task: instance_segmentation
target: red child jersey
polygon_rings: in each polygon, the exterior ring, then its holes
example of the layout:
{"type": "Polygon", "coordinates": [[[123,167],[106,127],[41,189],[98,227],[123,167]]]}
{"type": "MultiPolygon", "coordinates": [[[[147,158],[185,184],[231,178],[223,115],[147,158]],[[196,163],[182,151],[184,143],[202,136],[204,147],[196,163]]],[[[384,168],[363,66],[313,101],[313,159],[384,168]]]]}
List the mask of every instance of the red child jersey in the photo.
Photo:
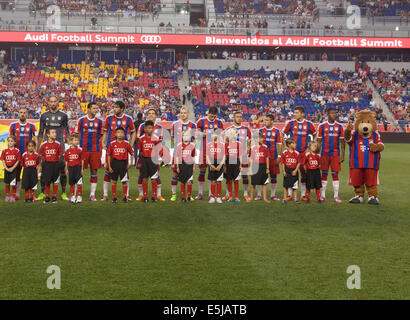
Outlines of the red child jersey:
{"type": "Polygon", "coordinates": [[[187,142],[189,143],[182,142],[177,145],[175,149],[174,158],[174,163],[176,164],[180,164],[183,162],[187,164],[193,164],[195,159],[196,151],[195,146],[196,145],[191,142],[187,142]]]}
{"type": "Polygon", "coordinates": [[[64,159],[67,163],[68,168],[69,167],[80,166],[82,165],[82,157],[83,153],[82,148],[78,147],[73,148],[71,147],[66,150],[64,155],[64,159]]]}
{"type": "Polygon", "coordinates": [[[162,149],[162,147],[160,143],[161,142],[159,137],[152,135],[151,137],[144,135],[138,139],[138,150],[140,151],[140,155],[146,158],[150,158],[157,157],[159,156],[162,149]]]}
{"type": "Polygon", "coordinates": [[[249,152],[249,156],[252,162],[262,163],[266,163],[266,158],[269,158],[269,148],[264,144],[260,145],[259,145],[251,147],[250,151],[249,152]]]}
{"type": "Polygon", "coordinates": [[[295,150],[292,152],[288,150],[285,150],[282,154],[280,160],[280,162],[284,164],[286,167],[291,168],[296,168],[298,164],[300,161],[300,156],[299,152],[295,150]]]}
{"type": "Polygon", "coordinates": [[[219,129],[223,130],[223,121],[219,119],[215,119],[214,121],[210,121],[208,117],[204,117],[204,118],[199,119],[196,124],[196,127],[199,132],[206,133],[200,140],[201,144],[200,143],[200,148],[201,152],[204,152],[209,143],[212,143],[212,133],[215,129],[219,129]]]}
{"type": "Polygon", "coordinates": [[[107,155],[111,156],[111,159],[123,160],[127,160],[128,162],[128,154],[133,155],[133,151],[131,146],[130,146],[129,142],[124,140],[120,142],[116,140],[111,142],[107,150],[107,155]]]}
{"type": "Polygon", "coordinates": [[[16,148],[10,149],[8,148],[3,150],[1,155],[0,160],[6,161],[5,162],[6,166],[9,167],[13,166],[17,161],[21,160],[21,155],[19,149],[15,147],[16,148]]]}
{"type": "Polygon", "coordinates": [[[42,158],[43,158],[45,162],[58,162],[60,159],[60,157],[63,153],[62,147],[60,143],[57,141],[55,141],[51,143],[47,141],[41,145],[39,153],[42,158]]]}
{"type": "Polygon", "coordinates": [[[321,156],[318,154],[313,154],[309,152],[306,152],[304,156],[304,160],[303,161],[307,168],[308,169],[313,170],[318,169],[320,168],[321,160],[321,156]]]}
{"type": "Polygon", "coordinates": [[[212,160],[222,160],[225,154],[225,147],[223,143],[219,142],[210,142],[212,143],[208,143],[206,148],[207,154],[208,157],[212,160]]]}
{"type": "Polygon", "coordinates": [[[31,153],[25,152],[22,157],[22,166],[25,168],[32,167],[36,167],[40,164],[41,160],[40,156],[39,154],[35,152],[31,153]]]}
{"type": "Polygon", "coordinates": [[[239,164],[239,163],[238,159],[243,157],[243,145],[241,142],[235,141],[237,142],[226,142],[225,145],[225,154],[230,164],[231,162],[232,164],[232,160],[234,161],[238,161],[234,164],[239,164]]]}

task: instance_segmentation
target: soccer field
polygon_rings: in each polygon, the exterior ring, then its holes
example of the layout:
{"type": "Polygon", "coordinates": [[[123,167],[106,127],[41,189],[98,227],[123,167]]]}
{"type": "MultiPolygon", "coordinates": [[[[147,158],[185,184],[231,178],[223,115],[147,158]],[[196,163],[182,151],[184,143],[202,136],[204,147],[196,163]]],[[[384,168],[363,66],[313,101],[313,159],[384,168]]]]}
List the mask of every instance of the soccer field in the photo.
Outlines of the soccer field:
{"type": "MultiPolygon", "coordinates": [[[[87,200],[81,204],[62,203],[45,205],[41,203],[26,204],[22,201],[12,204],[0,202],[0,299],[371,299],[410,299],[410,204],[408,186],[410,179],[409,168],[410,144],[387,144],[381,161],[379,206],[349,204],[348,200],[353,196],[353,188],[347,185],[347,160],[343,168],[340,193],[343,203],[338,205],[331,201],[321,204],[314,202],[297,205],[292,202],[287,204],[262,202],[209,204],[204,200],[185,205],[179,202],[151,203],[92,203],[87,200]],[[361,290],[349,290],[346,286],[347,275],[346,270],[349,265],[358,265],[361,270],[361,290]],[[52,264],[61,268],[61,290],[49,290],[45,284],[49,275],[45,271],[52,264]]],[[[170,168],[161,170],[164,197],[170,198],[170,168]]],[[[131,195],[135,200],[137,170],[131,169],[131,195]]],[[[85,198],[89,194],[88,172],[85,178],[85,198]]],[[[102,169],[97,194],[99,199],[102,192],[102,169]]],[[[331,183],[329,183],[327,199],[332,199],[331,183]]],[[[281,178],[279,178],[278,196],[282,197],[281,178]]],[[[4,186],[2,182],[0,196],[4,200],[4,186]]]]}

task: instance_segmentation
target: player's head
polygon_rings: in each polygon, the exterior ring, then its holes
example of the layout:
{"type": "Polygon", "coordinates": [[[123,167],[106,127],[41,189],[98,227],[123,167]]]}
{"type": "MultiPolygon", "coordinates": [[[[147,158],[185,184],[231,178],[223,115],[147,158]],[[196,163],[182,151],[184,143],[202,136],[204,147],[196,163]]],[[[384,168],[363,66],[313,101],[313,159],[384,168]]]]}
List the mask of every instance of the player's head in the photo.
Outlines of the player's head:
{"type": "Polygon", "coordinates": [[[299,106],[295,107],[294,111],[294,115],[296,120],[300,121],[304,119],[305,111],[304,107],[302,106],[299,106]]]}
{"type": "Polygon", "coordinates": [[[48,104],[49,110],[53,111],[53,112],[57,111],[58,107],[58,100],[56,96],[54,95],[50,95],[48,98],[48,104]]]}
{"type": "Polygon", "coordinates": [[[192,135],[192,133],[190,129],[186,130],[185,130],[182,135],[183,142],[187,142],[186,143],[191,141],[192,135]]]}
{"type": "Polygon", "coordinates": [[[75,134],[74,134],[69,137],[69,144],[74,147],[77,147],[79,144],[79,135],[75,134]]]}
{"type": "Polygon", "coordinates": [[[122,101],[116,101],[114,104],[113,108],[114,114],[115,115],[119,117],[122,116],[125,110],[126,106],[124,102],[122,101]]]}
{"type": "Polygon", "coordinates": [[[46,135],[48,139],[55,140],[57,136],[56,129],[51,128],[47,128],[49,129],[46,129],[46,135]]]}
{"type": "Polygon", "coordinates": [[[87,111],[89,116],[93,118],[96,116],[99,110],[99,108],[97,104],[98,103],[93,102],[89,102],[87,106],[87,111]]]}
{"type": "Polygon", "coordinates": [[[149,108],[147,111],[147,112],[146,116],[147,120],[153,121],[155,123],[157,116],[157,110],[154,108],[149,108]]]}
{"type": "Polygon", "coordinates": [[[14,135],[10,135],[7,139],[8,145],[9,148],[14,147],[16,143],[16,137],[14,135]]]}
{"type": "Polygon", "coordinates": [[[296,149],[296,141],[292,138],[288,138],[285,143],[287,148],[293,151],[294,150],[296,149]]]}
{"type": "Polygon", "coordinates": [[[28,112],[26,108],[25,107],[21,107],[23,108],[20,108],[18,113],[18,117],[20,121],[20,122],[24,123],[26,120],[28,116],[28,112]]]}
{"type": "Polygon", "coordinates": [[[262,145],[264,141],[264,137],[262,133],[260,132],[258,135],[258,144],[261,145],[262,145]]]}
{"type": "Polygon", "coordinates": [[[243,119],[242,112],[240,111],[235,111],[233,117],[234,122],[237,126],[242,124],[242,117],[243,119]]]}
{"type": "Polygon", "coordinates": [[[273,126],[274,118],[275,117],[271,114],[266,114],[268,115],[265,115],[264,119],[264,123],[265,127],[270,128],[273,126]]]}
{"type": "Polygon", "coordinates": [[[143,116],[143,115],[140,111],[137,115],[137,119],[140,120],[142,120],[143,116]]]}
{"type": "Polygon", "coordinates": [[[188,119],[189,115],[189,111],[187,107],[183,106],[182,108],[181,106],[180,113],[180,120],[184,122],[186,122],[188,119]]]}
{"type": "Polygon", "coordinates": [[[309,141],[308,147],[309,151],[314,154],[318,154],[320,151],[320,145],[319,143],[315,141],[311,141],[310,143],[309,141]]]}
{"type": "Polygon", "coordinates": [[[124,140],[125,135],[125,131],[124,128],[120,127],[118,127],[115,132],[115,137],[116,135],[117,140],[121,141],[124,140]]]}
{"type": "Polygon", "coordinates": [[[210,107],[208,111],[208,117],[209,121],[213,121],[217,118],[218,112],[218,108],[216,107],[210,107]]]}
{"type": "Polygon", "coordinates": [[[150,136],[152,135],[154,128],[154,122],[151,120],[147,120],[144,125],[144,127],[145,135],[150,136]]]}
{"type": "Polygon", "coordinates": [[[327,110],[328,120],[333,123],[333,122],[337,120],[337,112],[336,108],[332,107],[331,107],[327,108],[327,110]]]}
{"type": "Polygon", "coordinates": [[[35,150],[36,146],[36,142],[32,140],[30,140],[26,142],[26,150],[31,153],[33,153],[35,150]]]}

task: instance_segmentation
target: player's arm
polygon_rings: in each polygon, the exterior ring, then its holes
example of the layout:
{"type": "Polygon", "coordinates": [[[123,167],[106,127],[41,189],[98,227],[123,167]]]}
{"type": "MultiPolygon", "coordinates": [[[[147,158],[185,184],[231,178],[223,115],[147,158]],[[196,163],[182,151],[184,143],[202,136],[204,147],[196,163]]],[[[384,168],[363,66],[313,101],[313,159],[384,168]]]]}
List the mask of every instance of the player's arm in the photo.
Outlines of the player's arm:
{"type": "Polygon", "coordinates": [[[343,138],[341,139],[340,139],[341,155],[340,163],[343,163],[345,159],[345,139],[343,138]]]}
{"type": "Polygon", "coordinates": [[[224,165],[226,158],[226,156],[224,155],[220,164],[218,165],[217,170],[219,171],[222,167],[224,165]]]}
{"type": "Polygon", "coordinates": [[[127,165],[128,170],[129,169],[134,161],[134,155],[133,150],[130,144],[128,146],[128,153],[129,153],[131,157],[130,161],[127,165]]]}
{"type": "Polygon", "coordinates": [[[70,131],[68,123],[68,115],[64,113],[63,122],[63,129],[66,134],[65,136],[65,140],[63,141],[67,142],[67,140],[70,135],[70,131]]]}
{"type": "Polygon", "coordinates": [[[107,138],[107,133],[105,130],[102,136],[102,146],[104,150],[107,150],[107,140],[106,142],[107,138]]]}
{"type": "Polygon", "coordinates": [[[292,175],[295,176],[300,168],[300,163],[298,163],[296,167],[292,172],[292,175]]]}
{"type": "Polygon", "coordinates": [[[269,162],[270,164],[269,157],[270,156],[267,156],[265,158],[266,168],[266,172],[268,175],[270,171],[269,162]]]}

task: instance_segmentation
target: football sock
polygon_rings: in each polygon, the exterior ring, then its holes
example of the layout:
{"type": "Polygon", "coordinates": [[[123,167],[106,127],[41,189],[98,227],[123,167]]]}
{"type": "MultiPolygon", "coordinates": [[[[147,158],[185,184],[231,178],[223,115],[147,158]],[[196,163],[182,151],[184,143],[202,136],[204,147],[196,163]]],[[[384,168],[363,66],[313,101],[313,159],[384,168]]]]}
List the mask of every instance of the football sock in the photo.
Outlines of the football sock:
{"type": "Polygon", "coordinates": [[[58,183],[54,183],[56,184],[53,184],[53,197],[57,197],[58,187],[58,183]]]}
{"type": "Polygon", "coordinates": [[[187,190],[188,190],[187,194],[188,193],[187,195],[189,199],[190,198],[192,193],[192,183],[188,183],[187,190]]]}
{"type": "Polygon", "coordinates": [[[263,186],[259,185],[257,187],[257,194],[260,198],[261,197],[262,191],[262,187],[263,186]]]}
{"type": "MultiPolygon", "coordinates": [[[[60,177],[60,181],[62,189],[62,193],[65,193],[66,192],[67,176],[65,174],[61,174],[60,177]]],[[[54,185],[53,188],[54,190],[54,185]]]]}
{"type": "Polygon", "coordinates": [[[173,195],[176,194],[177,186],[178,182],[177,178],[172,177],[171,184],[171,190],[173,195]]]}
{"type": "Polygon", "coordinates": [[[95,196],[95,192],[97,187],[98,177],[97,175],[91,175],[90,178],[90,196],[93,195],[95,196]]]}
{"type": "Polygon", "coordinates": [[[328,175],[327,171],[322,171],[322,184],[321,195],[324,199],[325,198],[326,192],[327,181],[328,175]]]}
{"type": "Polygon", "coordinates": [[[138,177],[138,185],[139,195],[142,196],[144,195],[145,198],[145,195],[143,189],[143,185],[142,178],[140,177],[138,177]]]}
{"type": "Polygon", "coordinates": [[[17,186],[12,186],[12,197],[15,198],[16,198],[16,194],[17,186]]]}
{"type": "Polygon", "coordinates": [[[144,198],[148,198],[148,182],[142,182],[142,184],[143,194],[144,198]]]}
{"type": "Polygon", "coordinates": [[[77,185],[77,195],[80,197],[82,197],[82,185],[77,185]]]}
{"type": "Polygon", "coordinates": [[[152,197],[156,198],[157,196],[156,192],[158,187],[158,183],[156,179],[155,179],[151,181],[152,189],[152,197]]]}
{"type": "Polygon", "coordinates": [[[320,189],[316,189],[316,194],[317,200],[319,200],[321,195],[321,190],[320,189]]]}
{"type": "Polygon", "coordinates": [[[116,184],[112,184],[111,186],[113,198],[117,198],[117,188],[116,184]]]}
{"type": "Polygon", "coordinates": [[[29,199],[30,197],[30,193],[28,189],[26,189],[25,192],[25,199],[29,199]]]}
{"type": "Polygon", "coordinates": [[[249,179],[247,175],[243,176],[242,177],[243,182],[244,196],[248,196],[249,179]]]}
{"type": "Polygon", "coordinates": [[[221,182],[217,182],[217,198],[220,198],[221,196],[222,187],[222,183],[221,182]]]}
{"type": "Polygon", "coordinates": [[[227,182],[226,180],[227,188],[227,189],[229,197],[232,197],[233,196],[232,191],[232,180],[228,180],[227,182]]]}
{"type": "Polygon", "coordinates": [[[45,190],[46,196],[47,197],[49,198],[50,196],[50,184],[46,184],[45,186],[45,190]]]}
{"type": "Polygon", "coordinates": [[[208,184],[209,190],[208,189],[210,195],[211,193],[211,182],[212,181],[208,180],[208,184]]]}
{"type": "Polygon", "coordinates": [[[75,196],[75,186],[74,185],[70,185],[70,196],[73,197],[75,196]]]}
{"type": "Polygon", "coordinates": [[[184,183],[183,185],[182,182],[180,188],[181,186],[181,195],[182,199],[186,199],[185,198],[186,187],[184,183]]]}
{"type": "Polygon", "coordinates": [[[128,194],[128,183],[130,182],[126,182],[126,183],[122,185],[123,193],[123,198],[127,198],[128,194]]]}
{"type": "Polygon", "coordinates": [[[301,184],[301,197],[304,197],[306,194],[306,183],[304,182],[302,183],[301,184]]]}
{"type": "Polygon", "coordinates": [[[205,172],[201,171],[199,172],[198,181],[198,193],[202,194],[203,192],[203,186],[205,179],[205,172]]]}
{"type": "Polygon", "coordinates": [[[9,197],[10,195],[10,185],[6,184],[5,187],[6,197],[9,197]]]}
{"type": "Polygon", "coordinates": [[[210,193],[212,197],[216,197],[215,196],[216,183],[213,183],[210,185],[211,189],[211,193],[210,193]]]}
{"type": "Polygon", "coordinates": [[[16,186],[16,195],[19,195],[20,193],[20,181],[17,181],[16,186]]]}
{"type": "Polygon", "coordinates": [[[235,180],[234,183],[234,197],[237,198],[239,197],[239,180],[235,180]]]}
{"type": "Polygon", "coordinates": [[[126,193],[123,195],[125,195],[124,198],[125,196],[128,197],[129,195],[129,186],[130,184],[129,179],[126,183],[126,188],[127,186],[126,193]]]}
{"type": "Polygon", "coordinates": [[[334,197],[338,197],[339,189],[339,178],[337,172],[336,174],[332,173],[332,181],[334,192],[334,197]]]}
{"type": "Polygon", "coordinates": [[[104,176],[103,189],[103,194],[104,196],[108,196],[108,192],[110,184],[110,180],[109,173],[106,172],[104,176]]]}

